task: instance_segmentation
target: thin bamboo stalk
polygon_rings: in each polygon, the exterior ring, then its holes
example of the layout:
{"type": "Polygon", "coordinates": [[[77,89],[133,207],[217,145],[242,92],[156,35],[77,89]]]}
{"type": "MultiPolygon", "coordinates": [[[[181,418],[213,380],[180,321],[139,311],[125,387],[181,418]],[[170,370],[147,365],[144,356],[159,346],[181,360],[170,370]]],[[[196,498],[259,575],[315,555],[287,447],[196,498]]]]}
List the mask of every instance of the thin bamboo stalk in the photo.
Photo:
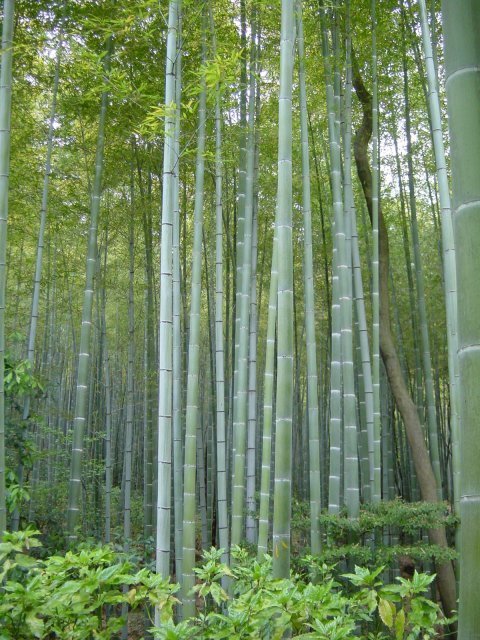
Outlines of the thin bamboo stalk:
{"type": "Polygon", "coordinates": [[[277,578],[283,577],[288,578],[290,571],[290,531],[291,509],[292,459],[293,366],[293,259],[292,236],[292,94],[295,29],[294,3],[289,0],[282,0],[280,56],[279,130],[278,149],[277,226],[278,255],[283,259],[278,260],[278,335],[275,448],[275,472],[273,528],[273,575],[277,578]]]}

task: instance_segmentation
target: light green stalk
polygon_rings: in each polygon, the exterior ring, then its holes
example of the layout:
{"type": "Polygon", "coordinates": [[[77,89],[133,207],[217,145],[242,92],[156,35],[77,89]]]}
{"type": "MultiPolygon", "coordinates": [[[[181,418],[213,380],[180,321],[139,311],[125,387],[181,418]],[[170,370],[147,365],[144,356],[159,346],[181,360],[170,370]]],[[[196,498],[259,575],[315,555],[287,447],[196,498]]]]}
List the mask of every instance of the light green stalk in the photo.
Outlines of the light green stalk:
{"type": "Polygon", "coordinates": [[[339,238],[339,269],[341,289],[341,330],[344,415],[344,499],[349,517],[356,518],[359,513],[359,486],[356,403],[353,358],[352,311],[352,278],[351,267],[352,263],[351,240],[351,211],[354,205],[353,198],[351,167],[351,151],[352,115],[351,111],[352,93],[351,43],[350,30],[350,6],[347,0],[346,9],[346,55],[345,116],[344,157],[344,206],[342,215],[335,223],[335,231],[339,238]]]}
{"type": "Polygon", "coordinates": [[[321,542],[319,522],[321,507],[320,447],[319,436],[318,381],[317,370],[315,324],[315,308],[313,264],[310,177],[310,169],[308,135],[307,101],[305,76],[303,23],[302,14],[302,0],[297,0],[297,41],[299,64],[300,113],[302,156],[303,215],[304,229],[304,274],[307,374],[308,429],[309,433],[308,442],[309,459],[310,515],[311,522],[310,533],[311,554],[316,555],[321,552],[321,542]]]}
{"type": "MultiPolygon", "coordinates": [[[[255,92],[254,56],[252,52],[249,88],[249,109],[246,163],[245,196],[242,262],[240,292],[238,298],[240,307],[239,312],[237,374],[236,396],[234,403],[234,419],[233,428],[234,450],[234,466],[232,495],[233,499],[231,525],[231,545],[239,545],[244,534],[245,484],[245,467],[247,436],[248,396],[248,362],[251,273],[252,238],[253,204],[254,146],[255,92]]],[[[255,51],[255,36],[253,32],[252,39],[252,51],[255,51]]]]}
{"type": "Polygon", "coordinates": [[[372,0],[371,4],[372,26],[372,320],[373,324],[372,341],[372,375],[373,397],[374,436],[373,445],[374,472],[371,498],[374,505],[381,501],[381,426],[380,403],[380,326],[379,322],[380,312],[379,283],[379,155],[378,149],[379,145],[378,138],[379,127],[378,122],[378,89],[377,66],[376,27],[377,22],[376,11],[376,0],[372,0]]]}
{"type": "Polygon", "coordinates": [[[104,365],[105,387],[105,479],[105,532],[104,539],[106,543],[109,543],[111,538],[111,504],[112,482],[112,415],[111,389],[110,366],[106,341],[104,344],[104,365]]]}
{"type": "MultiPolygon", "coordinates": [[[[443,262],[446,306],[447,324],[448,360],[450,391],[450,424],[452,439],[453,490],[455,507],[458,511],[458,505],[460,486],[460,478],[458,410],[458,366],[457,351],[458,347],[457,326],[457,285],[455,255],[449,184],[445,157],[435,63],[428,25],[425,0],[419,0],[423,46],[425,58],[428,86],[428,93],[434,150],[441,211],[441,220],[443,251],[443,262]]],[[[434,25],[434,12],[431,19],[434,25]]]]}
{"type": "Polygon", "coordinates": [[[374,483],[374,427],[372,374],[368,331],[366,318],[365,305],[358,238],[356,219],[356,210],[354,205],[351,211],[351,228],[352,250],[353,277],[356,312],[358,320],[358,329],[361,357],[362,379],[365,408],[365,417],[367,432],[368,454],[368,495],[363,498],[370,501],[371,497],[371,489],[374,483]]]}
{"type": "Polygon", "coordinates": [[[4,10],[2,28],[2,51],[0,81],[0,538],[6,530],[7,526],[6,496],[5,491],[5,403],[4,380],[5,330],[5,305],[6,271],[7,232],[9,179],[10,165],[10,130],[12,75],[12,50],[15,0],[4,0],[3,9],[4,10]]]}
{"type": "Polygon", "coordinates": [[[278,143],[277,230],[278,252],[278,289],[278,334],[276,410],[275,461],[274,504],[273,525],[273,575],[277,578],[288,578],[290,570],[290,531],[291,509],[292,459],[293,369],[293,260],[292,237],[292,90],[294,51],[294,3],[290,0],[282,0],[280,58],[280,75],[278,143]]]}
{"type": "MultiPolygon", "coordinates": [[[[197,478],[198,506],[200,515],[201,529],[201,546],[202,550],[208,549],[207,516],[206,493],[205,453],[204,436],[206,430],[202,419],[197,424],[197,437],[196,435],[197,451],[196,461],[197,467],[197,478]]],[[[200,402],[200,408],[204,407],[203,397],[200,402]]],[[[201,395],[205,397],[205,387],[201,395]]],[[[203,418],[203,412],[201,411],[202,416],[203,418]]]]}
{"type": "MultiPolygon", "coordinates": [[[[260,112],[260,84],[257,80],[255,96],[255,110],[254,157],[253,180],[252,190],[253,194],[252,229],[252,257],[250,303],[249,356],[248,407],[247,453],[246,507],[247,511],[246,522],[246,539],[253,544],[256,542],[257,529],[256,518],[256,446],[258,441],[257,428],[259,424],[257,413],[257,363],[258,319],[259,315],[257,290],[258,234],[258,191],[260,140],[260,129],[258,123],[260,112]]],[[[261,34],[259,29],[255,42],[253,43],[254,49],[255,73],[258,79],[261,34]]]]}
{"type": "MultiPolygon", "coordinates": [[[[57,49],[54,80],[50,113],[49,128],[47,138],[47,147],[40,213],[40,221],[37,245],[34,280],[31,308],[27,353],[27,359],[33,368],[35,357],[35,347],[39,310],[40,288],[42,273],[44,245],[50,177],[53,146],[54,122],[55,122],[60,70],[61,54],[63,47],[63,23],[57,49]]],[[[24,403],[22,420],[26,426],[30,413],[30,394],[26,394],[24,403]]],[[[12,527],[14,531],[18,530],[20,511],[16,507],[12,520],[12,527]]],[[[23,482],[23,464],[21,460],[18,469],[18,481],[21,486],[23,482]]]]}
{"type": "Polygon", "coordinates": [[[270,506],[270,491],[272,444],[273,401],[274,385],[275,343],[277,312],[278,278],[278,268],[277,263],[278,257],[277,236],[275,231],[273,243],[267,326],[264,383],[264,402],[262,448],[259,520],[257,557],[260,562],[268,551],[269,516],[270,506]]]}
{"type": "Polygon", "coordinates": [[[480,377],[480,292],[479,287],[480,257],[478,242],[480,235],[480,110],[479,90],[480,82],[480,52],[478,44],[478,35],[480,28],[480,4],[475,0],[466,0],[460,4],[449,2],[442,2],[445,46],[446,86],[450,132],[455,246],[459,249],[456,253],[458,308],[459,422],[461,437],[460,466],[461,471],[460,482],[460,567],[459,640],[472,640],[477,637],[480,626],[480,608],[478,604],[478,577],[480,573],[480,557],[478,551],[480,547],[480,396],[478,392],[478,381],[480,377]]]}
{"type": "MultiPolygon", "coordinates": [[[[77,377],[72,450],[67,517],[67,531],[71,541],[76,540],[76,532],[80,511],[80,494],[82,471],[82,463],[84,432],[87,415],[88,394],[90,378],[90,341],[92,322],[93,288],[97,257],[97,242],[98,220],[102,187],[105,124],[108,101],[108,92],[104,89],[101,99],[98,134],[96,151],[95,170],[90,213],[90,224],[88,236],[88,246],[86,264],[86,279],[84,293],[79,355],[77,377]]],[[[107,76],[110,68],[111,38],[109,38],[103,63],[105,76],[107,76]]]]}
{"type": "Polygon", "coordinates": [[[406,54],[404,50],[403,70],[404,80],[405,114],[405,124],[407,143],[407,156],[411,225],[417,294],[417,302],[419,314],[422,360],[427,408],[427,417],[429,448],[430,455],[437,485],[438,497],[442,500],[442,484],[440,464],[437,420],[433,384],[429,337],[423,273],[423,265],[420,250],[416,206],[413,159],[412,154],[411,129],[408,81],[408,72],[406,54]]]}
{"type": "Polygon", "coordinates": [[[105,514],[105,528],[104,539],[107,544],[111,539],[111,499],[113,475],[112,454],[112,395],[110,369],[109,354],[107,338],[106,321],[106,299],[105,282],[107,271],[108,239],[108,224],[105,231],[105,243],[103,263],[103,275],[101,295],[101,338],[102,342],[105,394],[105,498],[104,496],[105,504],[104,508],[105,514]]]}
{"type": "Polygon", "coordinates": [[[412,271],[412,263],[410,251],[405,201],[400,160],[396,131],[396,124],[394,120],[392,127],[392,134],[395,150],[399,192],[400,214],[405,262],[407,277],[408,293],[410,309],[410,316],[414,356],[414,379],[415,391],[414,396],[419,414],[422,410],[423,404],[422,396],[423,396],[421,363],[418,334],[417,306],[415,302],[415,289],[412,271]]]}
{"type": "MultiPolygon", "coordinates": [[[[235,436],[234,427],[236,406],[238,402],[237,392],[239,372],[238,367],[239,361],[240,317],[242,280],[246,192],[247,158],[247,48],[246,25],[246,0],[240,0],[241,43],[240,104],[239,166],[238,173],[238,190],[236,224],[235,271],[234,304],[233,309],[234,325],[232,329],[232,350],[233,372],[231,388],[232,397],[230,404],[229,429],[227,439],[231,444],[227,449],[231,458],[230,463],[230,478],[231,508],[233,514],[235,461],[235,436]]],[[[231,523],[233,536],[233,521],[231,523]]]]}
{"type": "Polygon", "coordinates": [[[255,513],[256,509],[255,490],[255,453],[257,418],[257,292],[257,237],[258,233],[257,212],[255,204],[253,202],[252,223],[252,240],[250,306],[249,349],[248,362],[249,366],[248,381],[248,412],[247,435],[247,461],[246,484],[246,538],[248,542],[255,543],[256,537],[256,530],[255,513]]]}
{"type": "MultiPolygon", "coordinates": [[[[206,95],[205,80],[202,74],[199,102],[199,117],[197,147],[194,216],[194,234],[192,254],[191,297],[189,337],[187,393],[185,448],[184,477],[183,545],[183,574],[182,587],[183,617],[187,618],[195,615],[195,597],[191,592],[195,581],[193,569],[195,564],[195,526],[196,468],[196,434],[197,424],[200,418],[199,411],[200,325],[202,247],[203,223],[204,164],[206,104],[206,95]]],[[[205,27],[204,30],[202,49],[203,60],[205,60],[205,27]]]]}
{"type": "Polygon", "coordinates": [[[181,324],[181,282],[180,259],[180,218],[179,195],[179,173],[180,151],[182,76],[182,47],[181,42],[182,20],[181,3],[179,9],[179,19],[177,53],[175,68],[176,78],[175,163],[174,167],[173,210],[173,236],[172,240],[173,264],[172,284],[173,288],[172,314],[173,318],[173,344],[172,348],[173,366],[172,420],[173,438],[174,515],[175,523],[175,573],[179,580],[182,573],[183,539],[183,444],[182,421],[182,347],[181,324]]]}
{"type": "MultiPolygon", "coordinates": [[[[143,459],[144,531],[144,540],[150,540],[153,536],[153,419],[156,389],[154,370],[156,366],[154,313],[152,231],[152,222],[150,193],[146,196],[144,191],[142,175],[136,146],[134,140],[134,146],[136,158],[138,175],[138,184],[141,202],[142,220],[145,251],[145,324],[144,355],[144,380],[143,459]]],[[[147,545],[145,551],[146,560],[150,563],[150,555],[147,545]]]]}
{"type": "Polygon", "coordinates": [[[172,251],[174,200],[175,132],[176,111],[174,107],[175,93],[175,65],[177,52],[178,0],[170,0],[169,9],[165,78],[165,109],[162,210],[160,293],[159,358],[159,399],[158,404],[157,505],[156,558],[156,571],[166,579],[170,573],[170,538],[171,492],[172,402],[173,336],[172,328],[173,318],[173,300],[172,251]]]}
{"type": "MultiPolygon", "coordinates": [[[[133,177],[132,175],[131,199],[132,209],[130,213],[131,217],[129,224],[129,284],[128,307],[128,350],[127,373],[127,401],[125,427],[124,456],[124,482],[123,539],[123,552],[128,555],[130,549],[131,529],[131,504],[132,482],[132,458],[134,415],[134,363],[135,357],[134,334],[135,325],[134,310],[134,231],[133,208],[133,177]]],[[[128,640],[128,603],[123,603],[122,608],[122,615],[127,620],[122,629],[122,640],[128,640]]],[[[128,592],[128,585],[123,585],[124,594],[128,592]]]]}
{"type": "MultiPolygon", "coordinates": [[[[227,498],[226,455],[225,404],[225,375],[224,352],[223,311],[223,194],[222,188],[223,178],[222,143],[221,100],[220,86],[218,83],[215,88],[215,200],[216,222],[216,260],[215,283],[216,288],[215,305],[215,344],[216,402],[216,436],[217,466],[217,509],[219,545],[224,551],[221,561],[228,563],[229,556],[227,498]]],[[[214,56],[216,52],[216,41],[213,20],[213,13],[210,6],[210,18],[214,56]]]]}
{"type": "Polygon", "coordinates": [[[337,221],[342,219],[343,213],[340,156],[340,141],[337,132],[334,90],[331,79],[331,70],[329,56],[329,46],[325,18],[321,8],[322,38],[322,51],[326,89],[328,116],[329,146],[331,170],[331,181],[335,228],[334,245],[332,264],[332,336],[330,378],[330,460],[328,506],[329,513],[339,513],[341,505],[341,445],[342,403],[341,388],[342,384],[341,347],[340,283],[338,268],[339,262],[337,221]]]}

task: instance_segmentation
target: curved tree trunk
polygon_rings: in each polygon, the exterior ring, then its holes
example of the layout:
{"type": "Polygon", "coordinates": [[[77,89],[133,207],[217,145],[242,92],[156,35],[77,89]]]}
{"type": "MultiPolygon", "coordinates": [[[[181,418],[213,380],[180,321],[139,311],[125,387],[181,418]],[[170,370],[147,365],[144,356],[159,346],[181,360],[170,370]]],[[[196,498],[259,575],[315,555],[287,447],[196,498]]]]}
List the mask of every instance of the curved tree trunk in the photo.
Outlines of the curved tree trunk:
{"type": "MultiPolygon", "coordinates": [[[[389,256],[388,234],[380,204],[379,207],[379,275],[380,297],[380,348],[392,393],[404,423],[414,465],[423,501],[437,502],[437,487],[416,407],[404,380],[398,356],[391,331],[388,288],[389,256]]],[[[363,109],[363,120],[355,135],[354,150],[358,174],[366,201],[370,216],[372,212],[372,176],[368,158],[368,144],[372,131],[372,98],[365,86],[354,57],[353,64],[353,84],[363,109]]],[[[451,562],[436,566],[438,586],[446,615],[450,615],[456,607],[456,593],[455,576],[451,562]]],[[[441,528],[429,530],[430,543],[441,546],[448,547],[445,529],[441,528]]]]}

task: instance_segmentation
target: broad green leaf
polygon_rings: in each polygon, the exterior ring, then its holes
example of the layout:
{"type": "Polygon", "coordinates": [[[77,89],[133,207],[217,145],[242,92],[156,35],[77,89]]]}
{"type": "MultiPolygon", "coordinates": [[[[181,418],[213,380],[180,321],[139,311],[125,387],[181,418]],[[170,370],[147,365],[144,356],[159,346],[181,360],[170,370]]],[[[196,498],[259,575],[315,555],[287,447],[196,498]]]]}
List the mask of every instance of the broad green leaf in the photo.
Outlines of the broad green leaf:
{"type": "Polygon", "coordinates": [[[395,608],[394,604],[382,598],[380,598],[378,607],[380,616],[384,624],[390,629],[392,629],[394,620],[395,608]]]}
{"type": "Polygon", "coordinates": [[[38,617],[36,613],[32,612],[26,616],[26,622],[28,626],[34,637],[39,638],[43,638],[44,626],[44,621],[38,617]]]}
{"type": "Polygon", "coordinates": [[[37,560],[34,558],[30,556],[28,556],[24,554],[16,554],[15,557],[15,561],[18,565],[18,566],[26,568],[31,568],[37,564],[37,560]]]}
{"type": "Polygon", "coordinates": [[[396,640],[403,640],[405,627],[405,613],[403,608],[398,611],[395,620],[395,628],[396,640]]]}

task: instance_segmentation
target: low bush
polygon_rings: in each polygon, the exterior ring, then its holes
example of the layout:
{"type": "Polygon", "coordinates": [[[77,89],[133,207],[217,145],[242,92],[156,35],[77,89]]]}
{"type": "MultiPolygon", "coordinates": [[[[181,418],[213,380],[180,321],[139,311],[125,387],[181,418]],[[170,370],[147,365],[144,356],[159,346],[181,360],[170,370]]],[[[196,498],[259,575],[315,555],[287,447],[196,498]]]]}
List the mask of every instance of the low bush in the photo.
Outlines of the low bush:
{"type": "Polygon", "coordinates": [[[125,623],[125,619],[117,615],[116,608],[126,602],[132,609],[148,603],[159,608],[163,619],[171,619],[173,606],[177,601],[173,594],[179,588],[144,568],[133,574],[131,564],[120,556],[109,546],[82,546],[77,552],[69,551],[63,556],[51,556],[43,560],[36,557],[34,551],[40,547],[36,531],[29,529],[22,532],[5,534],[0,547],[0,640],[60,639],[65,640],[112,640],[125,623]],[[109,610],[113,615],[106,615],[109,610]]]}
{"type": "Polygon", "coordinates": [[[242,548],[232,550],[231,569],[221,562],[222,551],[213,548],[205,553],[202,564],[196,569],[197,583],[194,588],[200,612],[197,617],[175,624],[174,607],[179,602],[174,595],[179,588],[144,568],[132,573],[132,564],[110,546],[81,545],[77,551],[40,559],[38,532],[28,529],[22,532],[6,534],[0,546],[0,640],[112,640],[117,637],[126,619],[120,615],[121,606],[157,608],[161,625],[151,630],[155,640],[247,640],[280,640],[285,637],[324,640],[343,640],[349,638],[364,640],[426,640],[437,637],[438,630],[450,622],[442,618],[440,607],[424,595],[434,577],[415,572],[411,580],[399,578],[397,584],[384,585],[380,577],[384,567],[373,570],[356,566],[353,573],[335,574],[334,569],[311,557],[303,559],[304,571],[282,580],[272,578],[272,560],[268,555],[263,562],[256,561],[242,548]]]}
{"type": "Polygon", "coordinates": [[[264,562],[253,561],[246,551],[236,548],[232,554],[232,569],[221,563],[221,551],[214,549],[204,554],[204,563],[196,571],[198,582],[194,589],[203,603],[203,612],[194,619],[175,624],[170,620],[153,630],[156,640],[222,639],[237,640],[251,639],[264,640],[280,640],[285,637],[324,640],[344,640],[348,638],[358,638],[362,640],[411,640],[436,638],[440,629],[450,622],[443,618],[439,606],[423,596],[435,576],[414,573],[412,580],[398,578],[398,584],[384,585],[379,577],[385,567],[372,571],[358,567],[352,573],[335,576],[332,567],[317,564],[311,557],[304,560],[310,574],[315,573],[313,582],[306,581],[299,575],[292,575],[290,579],[273,579],[271,568],[271,558],[267,555],[264,562]],[[229,594],[220,584],[227,578],[230,582],[229,594]]]}

